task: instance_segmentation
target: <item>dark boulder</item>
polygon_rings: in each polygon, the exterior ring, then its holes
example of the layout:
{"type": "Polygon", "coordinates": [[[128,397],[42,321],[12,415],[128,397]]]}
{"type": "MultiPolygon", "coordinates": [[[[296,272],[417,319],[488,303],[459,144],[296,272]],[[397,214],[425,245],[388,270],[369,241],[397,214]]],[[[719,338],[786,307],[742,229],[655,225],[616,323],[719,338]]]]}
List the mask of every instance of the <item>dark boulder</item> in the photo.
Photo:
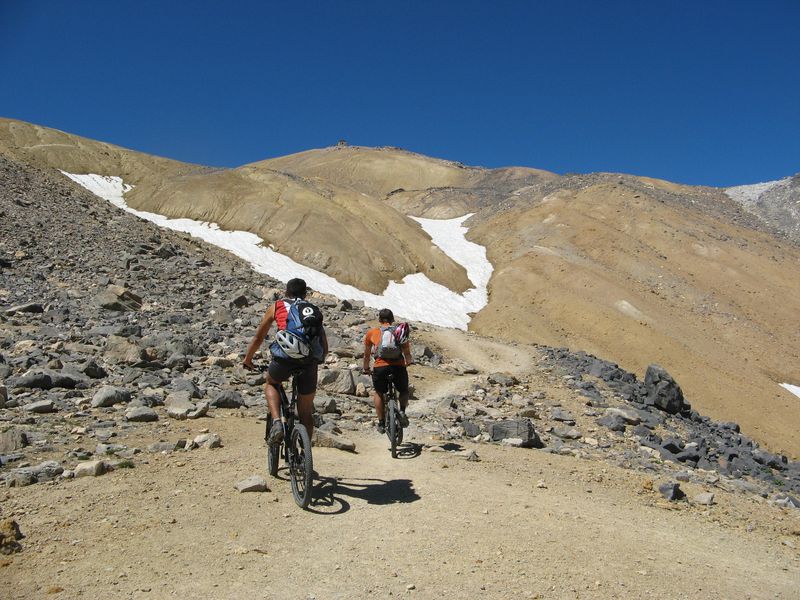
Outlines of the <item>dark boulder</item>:
{"type": "Polygon", "coordinates": [[[596,419],[596,423],[609,429],[616,432],[624,432],[626,429],[626,424],[624,418],[617,414],[608,414],[600,418],[596,419]]]}
{"type": "Polygon", "coordinates": [[[678,414],[684,408],[684,399],[682,391],[680,387],[666,370],[656,364],[648,366],[645,376],[645,382],[646,396],[645,403],[656,407],[670,414],[678,414]]]}
{"type": "Polygon", "coordinates": [[[501,373],[497,372],[495,373],[491,373],[488,377],[488,381],[493,384],[504,386],[511,386],[517,384],[518,380],[512,375],[505,373],[501,373]]]}
{"type": "Polygon", "coordinates": [[[8,315],[12,315],[20,313],[28,313],[39,314],[44,312],[44,309],[42,305],[38,303],[27,303],[8,308],[4,311],[8,315]]]}
{"type": "Polygon", "coordinates": [[[47,390],[53,388],[53,383],[50,375],[44,372],[33,372],[8,381],[10,387],[16,389],[42,389],[47,390]]]}
{"type": "Polygon", "coordinates": [[[669,482],[658,485],[658,492],[666,499],[670,501],[677,501],[685,498],[685,494],[680,488],[679,483],[669,482]]]}
{"type": "Polygon", "coordinates": [[[244,405],[244,402],[240,393],[234,390],[224,390],[215,397],[210,403],[211,406],[218,408],[224,408],[233,409],[238,408],[244,405]]]}
{"type": "Polygon", "coordinates": [[[683,449],[683,445],[680,441],[673,438],[671,438],[664,441],[661,446],[663,448],[669,452],[676,454],[680,453],[683,449]]]}
{"type": "Polygon", "coordinates": [[[469,420],[464,420],[461,424],[467,437],[473,438],[481,433],[481,429],[479,425],[469,420]]]}
{"type": "Polygon", "coordinates": [[[522,447],[532,447],[539,448],[543,446],[539,437],[535,431],[533,425],[529,419],[517,419],[515,420],[497,421],[489,424],[488,433],[493,441],[501,441],[505,439],[513,438],[522,439],[522,447]]]}

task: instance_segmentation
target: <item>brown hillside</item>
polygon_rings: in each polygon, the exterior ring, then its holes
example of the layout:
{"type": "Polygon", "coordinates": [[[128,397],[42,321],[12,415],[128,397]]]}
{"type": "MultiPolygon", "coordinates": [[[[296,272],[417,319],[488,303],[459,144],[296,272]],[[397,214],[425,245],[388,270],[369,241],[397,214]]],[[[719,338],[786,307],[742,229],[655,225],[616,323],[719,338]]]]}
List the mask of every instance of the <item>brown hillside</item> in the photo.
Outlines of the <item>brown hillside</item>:
{"type": "Polygon", "coordinates": [[[0,117],[0,153],[26,163],[45,168],[55,168],[73,173],[95,173],[122,177],[128,183],[137,185],[148,179],[166,177],[177,174],[208,170],[201,166],[158,157],[70,134],[57,130],[15,120],[0,117]]]}
{"type": "Polygon", "coordinates": [[[739,421],[746,433],[772,449],[800,457],[798,399],[777,386],[780,382],[800,383],[800,249],[776,236],[773,229],[716,189],[687,186],[649,178],[604,174],[565,176],[527,168],[484,169],[431,158],[394,148],[339,147],[313,150],[227,170],[213,170],[159,158],[16,121],[0,120],[0,152],[40,166],[120,176],[138,186],[127,197],[132,206],[171,216],[213,221],[225,228],[253,231],[282,254],[373,293],[383,290],[387,282],[417,271],[459,292],[469,286],[464,269],[433,247],[428,236],[406,214],[446,219],[472,212],[470,239],[485,245],[495,269],[490,286],[490,304],[473,319],[472,329],[509,340],[536,341],[588,350],[641,374],[648,363],[660,363],[678,379],[695,408],[718,419],[739,421]]]}
{"type": "Polygon", "coordinates": [[[490,287],[490,304],[471,322],[474,330],[513,340],[529,340],[584,349],[619,362],[624,367],[642,373],[649,363],[660,363],[680,381],[689,400],[699,409],[717,419],[734,420],[761,441],[796,456],[800,453],[797,400],[777,385],[784,381],[800,381],[800,252],[797,247],[692,208],[673,205],[624,186],[607,183],[576,191],[564,189],[474,224],[472,239],[486,245],[495,270],[490,287]]]}
{"type": "Polygon", "coordinates": [[[470,286],[465,270],[430,243],[430,239],[415,222],[358,191],[330,182],[318,181],[264,167],[244,167],[232,170],[211,169],[156,157],[19,121],[0,119],[0,152],[15,159],[42,167],[54,168],[74,173],[94,173],[117,176],[137,187],[125,197],[132,207],[169,216],[216,222],[224,229],[249,231],[257,234],[276,250],[298,262],[326,272],[342,282],[376,293],[383,291],[389,282],[419,272],[452,289],[463,291],[470,286]]]}
{"type": "Polygon", "coordinates": [[[558,176],[547,171],[520,167],[492,169],[469,167],[457,162],[435,159],[397,148],[372,148],[352,146],[313,150],[254,163],[250,167],[275,169],[314,181],[343,185],[375,199],[380,199],[403,213],[430,218],[453,218],[484,208],[492,208],[513,191],[544,182],[557,180],[558,176]]]}

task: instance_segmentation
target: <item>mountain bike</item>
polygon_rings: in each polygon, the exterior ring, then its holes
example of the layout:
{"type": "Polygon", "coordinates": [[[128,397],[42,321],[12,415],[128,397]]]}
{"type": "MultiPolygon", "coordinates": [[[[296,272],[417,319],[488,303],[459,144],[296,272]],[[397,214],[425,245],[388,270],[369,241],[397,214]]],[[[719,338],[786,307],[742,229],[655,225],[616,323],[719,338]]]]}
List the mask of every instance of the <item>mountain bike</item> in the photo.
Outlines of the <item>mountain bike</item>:
{"type": "MultiPolygon", "coordinates": [[[[296,374],[293,374],[291,398],[288,398],[282,384],[277,386],[280,398],[280,416],[284,431],[283,442],[268,447],[268,471],[271,476],[277,477],[280,456],[282,455],[289,472],[293,497],[299,507],[306,509],[311,499],[313,472],[313,462],[311,441],[307,430],[303,424],[299,422],[299,415],[297,407],[297,392],[296,374]]],[[[272,422],[271,414],[267,417],[265,440],[268,440],[272,422]]]]}
{"type": "Polygon", "coordinates": [[[386,433],[390,441],[392,458],[397,458],[397,449],[403,440],[403,428],[400,419],[400,406],[397,391],[394,384],[394,376],[389,373],[388,380],[388,388],[385,397],[385,411],[386,433]]]}

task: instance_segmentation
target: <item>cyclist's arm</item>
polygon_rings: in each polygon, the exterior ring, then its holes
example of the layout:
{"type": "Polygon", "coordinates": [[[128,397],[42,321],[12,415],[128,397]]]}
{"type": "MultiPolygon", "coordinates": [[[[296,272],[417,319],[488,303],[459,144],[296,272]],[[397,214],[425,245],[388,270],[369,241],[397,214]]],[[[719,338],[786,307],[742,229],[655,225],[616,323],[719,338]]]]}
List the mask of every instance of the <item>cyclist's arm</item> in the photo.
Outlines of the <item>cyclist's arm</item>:
{"type": "Polygon", "coordinates": [[[266,312],[259,325],[254,336],[249,345],[243,363],[243,367],[250,369],[254,368],[252,361],[255,354],[262,344],[271,326],[275,319],[274,311],[276,306],[273,304],[266,312]]]}
{"type": "Polygon", "coordinates": [[[368,334],[366,335],[364,342],[363,370],[365,373],[369,373],[370,369],[370,360],[372,352],[373,345],[368,334]]]}
{"type": "Polygon", "coordinates": [[[406,366],[413,364],[414,362],[412,355],[411,356],[410,342],[407,342],[400,347],[402,351],[404,356],[406,366]]]}
{"type": "Polygon", "coordinates": [[[321,340],[323,351],[323,362],[329,351],[329,349],[327,337],[325,329],[324,330],[324,326],[321,331],[321,340]]]}

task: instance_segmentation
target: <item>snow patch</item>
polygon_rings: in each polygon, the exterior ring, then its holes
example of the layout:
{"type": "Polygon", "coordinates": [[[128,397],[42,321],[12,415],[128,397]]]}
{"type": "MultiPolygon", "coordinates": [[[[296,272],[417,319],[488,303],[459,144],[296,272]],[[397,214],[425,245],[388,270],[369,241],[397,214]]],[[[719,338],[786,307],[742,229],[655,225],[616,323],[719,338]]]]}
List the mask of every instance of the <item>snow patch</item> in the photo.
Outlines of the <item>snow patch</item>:
{"type": "Polygon", "coordinates": [[[532,249],[542,254],[545,254],[551,256],[560,257],[561,255],[559,252],[552,248],[544,246],[534,245],[532,249]]]}
{"type": "Polygon", "coordinates": [[[64,147],[73,148],[74,146],[73,144],[59,143],[50,143],[48,144],[37,144],[23,147],[26,149],[31,149],[45,147],[64,147]]]}
{"type": "Polygon", "coordinates": [[[487,304],[488,300],[487,287],[493,271],[493,267],[487,258],[485,247],[467,240],[465,236],[469,229],[462,224],[475,213],[470,213],[460,217],[442,220],[410,217],[420,224],[424,231],[430,235],[433,242],[446,254],[457,263],[463,266],[466,270],[468,278],[475,287],[466,291],[462,296],[465,301],[468,312],[477,312],[487,304]]]}
{"type": "Polygon", "coordinates": [[[625,300],[619,300],[614,305],[619,311],[635,319],[640,320],[646,320],[646,316],[633,305],[625,300]]]}
{"type": "Polygon", "coordinates": [[[161,227],[190,234],[224,249],[249,262],[254,270],[285,282],[294,277],[303,278],[313,289],[345,299],[364,301],[365,305],[375,308],[388,308],[407,319],[466,330],[472,314],[487,305],[488,297],[487,286],[493,269],[486,257],[485,248],[466,240],[464,236],[469,229],[462,224],[471,214],[448,220],[416,219],[436,244],[449,256],[464,267],[474,287],[460,295],[432,281],[422,273],[408,275],[400,282],[390,282],[383,294],[373,294],[339,282],[332,277],[300,264],[266,247],[263,240],[255,234],[243,231],[224,231],[215,223],[200,222],[189,219],[172,219],[159,214],[136,210],[128,206],[122,196],[133,188],[118,177],[91,174],[79,175],[62,172],[63,174],[95,194],[122,209],[161,227]]]}
{"type": "Polygon", "coordinates": [[[792,385],[787,383],[783,383],[779,385],[791,393],[798,397],[800,397],[800,386],[792,385]]]}

